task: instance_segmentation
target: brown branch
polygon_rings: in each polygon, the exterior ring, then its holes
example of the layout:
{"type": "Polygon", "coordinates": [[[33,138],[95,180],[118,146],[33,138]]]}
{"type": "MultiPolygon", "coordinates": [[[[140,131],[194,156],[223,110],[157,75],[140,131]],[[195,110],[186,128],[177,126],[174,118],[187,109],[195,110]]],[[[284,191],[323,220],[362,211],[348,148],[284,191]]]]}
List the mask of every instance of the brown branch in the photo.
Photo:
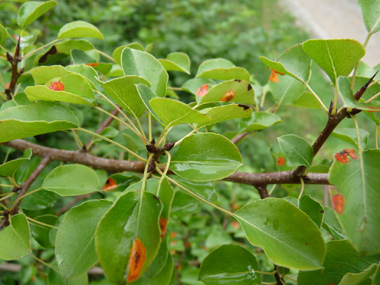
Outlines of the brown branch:
{"type": "Polygon", "coordinates": [[[244,132],[242,133],[241,133],[237,135],[233,138],[230,140],[235,144],[239,143],[244,137],[245,137],[250,133],[248,132],[244,132]]]}
{"type": "Polygon", "coordinates": [[[9,215],[13,215],[17,213],[19,208],[19,206],[22,200],[22,196],[25,195],[25,194],[31,185],[43,170],[50,162],[51,160],[49,156],[44,156],[40,163],[39,164],[28,178],[21,186],[20,188],[21,190],[17,196],[15,204],[13,205],[9,211],[4,211],[3,215],[4,217],[0,224],[0,229],[8,225],[9,217],[9,215]]]}
{"type": "Polygon", "coordinates": [[[56,215],[59,216],[64,213],[68,210],[74,205],[78,202],[84,199],[91,197],[91,194],[83,194],[85,195],[81,195],[77,196],[71,201],[56,212],[56,215]]]}
{"type": "Polygon", "coordinates": [[[281,285],[286,284],[284,280],[282,280],[284,279],[280,277],[280,274],[279,274],[277,265],[274,265],[275,276],[274,274],[277,284],[277,285],[281,285]]]}
{"type": "MultiPolygon", "coordinates": [[[[109,126],[111,122],[112,122],[114,118],[111,116],[109,116],[98,128],[95,133],[99,134],[101,132],[108,126],[109,126]]],[[[86,151],[89,151],[92,147],[93,136],[91,138],[86,144],[84,147],[85,152],[86,151]]],[[[115,108],[112,112],[112,115],[116,116],[119,112],[119,110],[115,108]]],[[[117,107],[121,108],[120,106],[117,107]]]]}
{"type": "Polygon", "coordinates": [[[18,71],[18,64],[21,60],[20,53],[20,41],[21,37],[19,37],[15,51],[13,57],[11,54],[7,53],[7,60],[10,62],[11,66],[11,79],[9,87],[5,89],[5,92],[8,98],[8,100],[12,99],[12,94],[14,94],[15,89],[17,81],[21,74],[22,74],[23,70],[18,71]]]}
{"type": "MultiPolygon", "coordinates": [[[[142,161],[117,160],[98,157],[79,151],[71,151],[56,149],[38,145],[21,139],[17,139],[9,142],[3,143],[6,146],[17,149],[22,151],[29,148],[32,149],[33,154],[42,157],[48,155],[51,160],[56,160],[68,162],[72,162],[82,164],[96,168],[106,170],[110,172],[119,172],[126,171],[143,173],[145,165],[142,161]]],[[[228,181],[251,185],[286,184],[300,184],[300,178],[293,175],[291,171],[280,171],[282,172],[260,173],[254,173],[236,172],[223,180],[228,181]]],[[[303,177],[305,184],[330,184],[328,180],[328,174],[322,173],[310,173],[303,177]]],[[[168,174],[173,174],[170,170],[168,174]]]]}

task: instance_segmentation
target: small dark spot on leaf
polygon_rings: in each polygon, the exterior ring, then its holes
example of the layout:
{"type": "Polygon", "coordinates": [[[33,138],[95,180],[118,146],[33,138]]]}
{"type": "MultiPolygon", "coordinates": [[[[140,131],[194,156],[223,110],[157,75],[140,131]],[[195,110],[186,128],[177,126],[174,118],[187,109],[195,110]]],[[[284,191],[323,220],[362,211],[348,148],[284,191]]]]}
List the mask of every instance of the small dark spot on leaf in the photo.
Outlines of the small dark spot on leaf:
{"type": "Polygon", "coordinates": [[[252,87],[249,83],[247,88],[249,92],[252,88],[252,87]]]}
{"type": "Polygon", "coordinates": [[[155,195],[152,196],[157,200],[160,201],[160,199],[155,195]]]}
{"type": "Polygon", "coordinates": [[[325,213],[325,211],[323,210],[321,210],[320,213],[325,213]]]}
{"type": "Polygon", "coordinates": [[[235,81],[240,83],[242,81],[239,79],[235,79],[235,81]]]}
{"type": "Polygon", "coordinates": [[[246,105],[242,104],[238,104],[238,106],[243,108],[245,110],[250,109],[250,107],[246,105]]]}
{"type": "Polygon", "coordinates": [[[306,241],[305,243],[306,247],[308,244],[306,241]]]}

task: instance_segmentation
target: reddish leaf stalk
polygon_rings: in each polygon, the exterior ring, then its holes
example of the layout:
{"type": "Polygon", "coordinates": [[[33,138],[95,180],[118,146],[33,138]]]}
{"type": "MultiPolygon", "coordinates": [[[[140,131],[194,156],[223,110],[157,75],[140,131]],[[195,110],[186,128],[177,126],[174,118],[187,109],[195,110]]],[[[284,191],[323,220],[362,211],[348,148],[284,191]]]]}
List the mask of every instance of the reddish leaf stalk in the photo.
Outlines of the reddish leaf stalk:
{"type": "Polygon", "coordinates": [[[20,188],[21,190],[17,196],[16,200],[17,202],[13,205],[9,211],[4,211],[3,215],[4,217],[0,224],[0,229],[9,224],[9,215],[13,215],[17,213],[22,199],[20,199],[27,191],[31,185],[36,179],[47,165],[51,162],[51,160],[49,156],[44,156],[40,163],[39,164],[28,178],[21,186],[20,188]]]}

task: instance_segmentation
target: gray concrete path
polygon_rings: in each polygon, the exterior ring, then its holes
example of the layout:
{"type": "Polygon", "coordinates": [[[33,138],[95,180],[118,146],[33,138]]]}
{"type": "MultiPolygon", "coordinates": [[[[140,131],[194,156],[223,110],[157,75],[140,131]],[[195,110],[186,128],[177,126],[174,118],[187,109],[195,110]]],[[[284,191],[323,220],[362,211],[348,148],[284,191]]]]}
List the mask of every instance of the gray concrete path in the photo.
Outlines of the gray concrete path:
{"type": "MultiPolygon", "coordinates": [[[[360,8],[357,4],[356,0],[280,0],[281,4],[285,9],[296,17],[297,24],[305,29],[312,37],[325,39],[336,38],[351,38],[363,43],[367,35],[367,31],[363,22],[360,8]]],[[[380,31],[377,34],[373,35],[367,47],[367,51],[363,60],[372,67],[380,63],[380,31]]]]}

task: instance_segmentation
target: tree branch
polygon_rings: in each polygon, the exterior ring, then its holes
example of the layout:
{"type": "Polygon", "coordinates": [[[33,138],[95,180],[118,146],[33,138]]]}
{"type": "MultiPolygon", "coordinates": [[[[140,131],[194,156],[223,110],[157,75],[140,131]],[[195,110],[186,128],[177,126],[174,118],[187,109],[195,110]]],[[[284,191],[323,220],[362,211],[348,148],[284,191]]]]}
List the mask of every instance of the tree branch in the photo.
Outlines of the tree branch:
{"type": "MultiPolygon", "coordinates": [[[[143,173],[145,165],[142,161],[138,161],[122,160],[108,159],[95,156],[79,151],[71,151],[56,149],[38,145],[21,139],[17,139],[9,142],[3,143],[6,146],[22,151],[29,148],[32,149],[33,154],[42,157],[48,155],[51,160],[55,160],[78,163],[97,168],[106,170],[110,172],[119,172],[126,171],[143,173]]],[[[292,171],[279,171],[281,172],[261,173],[254,173],[236,172],[223,180],[228,181],[251,185],[251,186],[274,184],[300,184],[300,177],[294,176],[292,171]]],[[[328,180],[328,174],[322,173],[310,173],[303,177],[305,184],[330,184],[328,180]]],[[[174,173],[169,171],[168,174],[172,174],[174,173]]]]}
{"type": "Polygon", "coordinates": [[[12,93],[13,95],[15,90],[16,84],[18,79],[22,73],[22,70],[18,71],[18,64],[21,60],[20,53],[20,43],[21,37],[19,36],[16,48],[13,57],[11,54],[7,53],[7,60],[10,62],[11,66],[11,80],[8,88],[5,89],[5,92],[8,98],[8,100],[12,99],[12,93]]]}

